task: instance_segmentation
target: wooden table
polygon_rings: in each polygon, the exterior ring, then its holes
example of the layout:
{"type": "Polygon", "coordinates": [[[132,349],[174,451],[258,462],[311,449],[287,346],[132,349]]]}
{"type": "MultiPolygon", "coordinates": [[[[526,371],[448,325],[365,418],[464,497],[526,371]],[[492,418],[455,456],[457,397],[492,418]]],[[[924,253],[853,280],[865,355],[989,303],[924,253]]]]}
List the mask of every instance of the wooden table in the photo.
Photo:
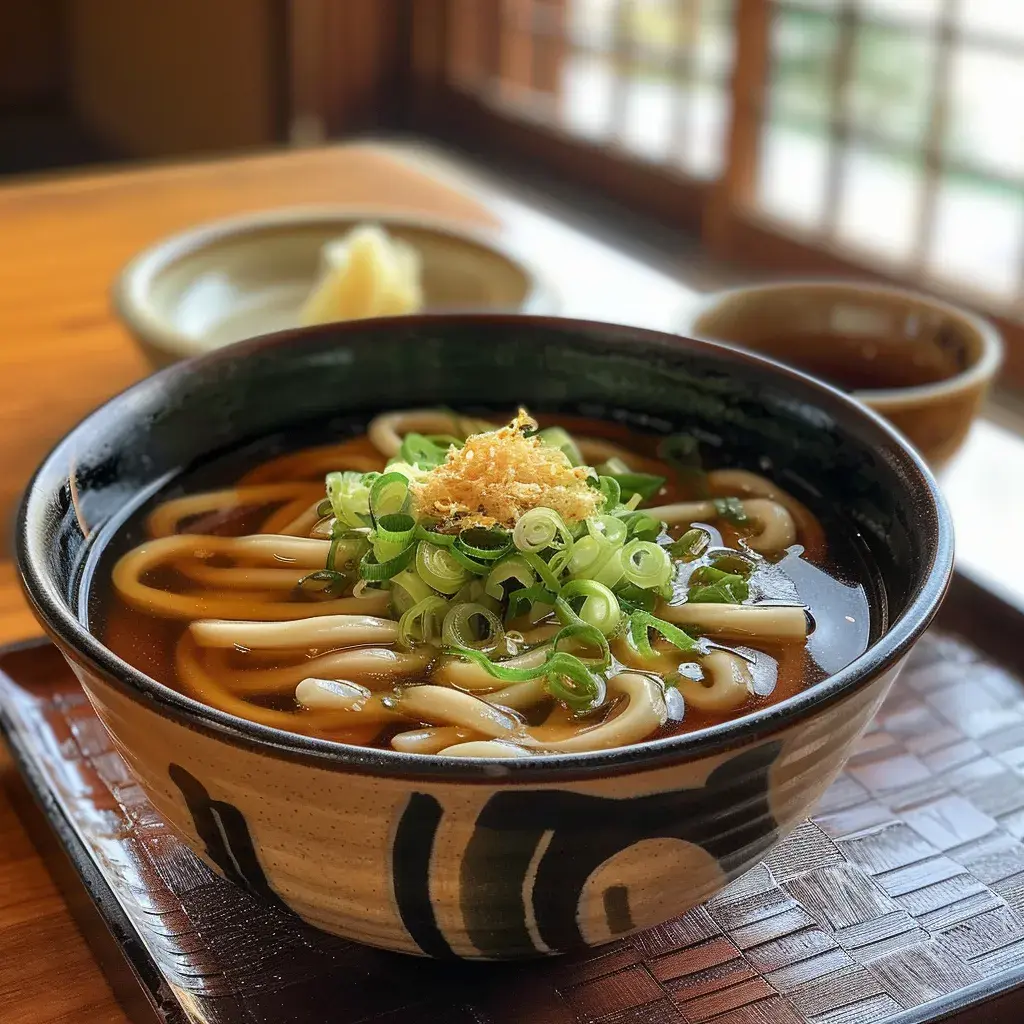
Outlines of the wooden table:
{"type": "MultiPolygon", "coordinates": [[[[145,363],[109,309],[108,289],[121,264],[149,243],[196,222],[262,208],[310,203],[342,203],[395,210],[421,211],[482,226],[496,225],[495,217],[477,201],[425,175],[408,163],[377,146],[355,145],[187,165],[67,177],[0,188],[0,517],[10,524],[20,494],[34,468],[52,444],[88,411],[147,372],[145,363]]],[[[6,1024],[110,1024],[126,1020],[4,793],[0,790],[0,1019],[6,1024]]],[[[20,595],[11,562],[0,560],[0,644],[40,632],[20,595]]],[[[13,772],[7,752],[0,745],[0,773],[13,772]]]]}

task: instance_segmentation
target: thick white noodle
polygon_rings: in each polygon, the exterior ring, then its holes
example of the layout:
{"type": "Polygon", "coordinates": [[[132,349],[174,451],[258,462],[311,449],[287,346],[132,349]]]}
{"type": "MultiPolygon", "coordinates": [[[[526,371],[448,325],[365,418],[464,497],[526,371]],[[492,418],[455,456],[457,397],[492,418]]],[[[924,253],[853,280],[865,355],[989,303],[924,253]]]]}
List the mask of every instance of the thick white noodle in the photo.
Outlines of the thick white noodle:
{"type": "Polygon", "coordinates": [[[293,482],[238,487],[186,496],[162,503],[147,517],[147,529],[152,537],[159,538],[174,535],[182,520],[205,513],[220,513],[239,508],[256,507],[276,502],[290,502],[311,493],[313,486],[308,482],[293,482]]]}
{"type": "MultiPolygon", "coordinates": [[[[740,504],[746,514],[757,526],[756,532],[744,538],[749,547],[761,554],[769,554],[782,551],[796,541],[796,527],[792,516],[784,506],[776,502],[761,498],[741,500],[740,504]]],[[[659,519],[670,525],[683,524],[688,525],[701,521],[710,522],[719,517],[713,501],[694,501],[654,507],[643,510],[654,518],[659,519]]]]}
{"type": "Polygon", "coordinates": [[[475,740],[456,744],[442,749],[438,752],[443,756],[470,758],[505,759],[531,756],[531,752],[518,746],[513,743],[496,740],[475,740]]]}
{"type": "Polygon", "coordinates": [[[301,648],[325,648],[392,643],[398,640],[398,624],[393,620],[381,617],[365,615],[332,615],[286,621],[265,622],[261,621],[201,620],[191,623],[190,629],[196,643],[202,647],[232,648],[239,647],[251,650],[301,648]]]}
{"type": "MultiPolygon", "coordinates": [[[[452,657],[443,660],[433,672],[433,681],[471,691],[490,690],[501,686],[501,681],[473,662],[465,661],[452,657]]],[[[545,645],[522,654],[497,663],[503,668],[514,669],[526,669],[539,668],[545,661],[550,651],[550,645],[545,645]]]]}
{"type": "Polygon", "coordinates": [[[470,694],[446,687],[427,684],[407,687],[393,700],[392,706],[405,716],[436,725],[453,725],[470,729],[490,738],[511,737],[521,732],[522,726],[517,718],[470,694]]]}
{"type": "Polygon", "coordinates": [[[699,660],[705,677],[701,682],[681,676],[677,685],[686,703],[700,710],[712,712],[722,712],[734,709],[744,704],[753,692],[753,679],[747,662],[737,655],[724,651],[715,651],[699,660]]]}
{"type": "Polygon", "coordinates": [[[711,603],[686,603],[681,605],[661,605],[657,615],[682,627],[692,627],[696,632],[709,634],[728,639],[737,639],[745,641],[769,640],[784,641],[803,641],[807,635],[807,616],[803,606],[737,605],[711,603]]]}
{"type": "Polygon", "coordinates": [[[460,728],[456,726],[429,726],[423,728],[404,731],[393,736],[391,740],[392,748],[405,753],[434,754],[449,746],[473,739],[476,734],[472,730],[460,728]]]}
{"type": "Polygon", "coordinates": [[[411,432],[426,434],[448,435],[457,434],[466,435],[477,432],[496,429],[497,424],[431,409],[420,409],[388,412],[375,417],[370,423],[367,429],[368,438],[377,450],[389,457],[397,455],[401,446],[404,435],[411,432]]]}
{"type": "MultiPolygon", "coordinates": [[[[235,693],[256,694],[277,693],[292,689],[304,678],[356,680],[370,684],[394,685],[395,680],[422,674],[434,652],[428,648],[402,652],[376,647],[361,647],[330,652],[311,659],[304,659],[297,664],[273,668],[259,668],[240,670],[231,669],[221,662],[216,671],[217,680],[235,693]]],[[[372,685],[371,689],[381,689],[382,685],[372,685]]]]}
{"type": "Polygon", "coordinates": [[[562,740],[548,741],[536,739],[528,729],[525,737],[516,738],[516,742],[543,752],[565,753],[604,750],[633,744],[644,740],[664,725],[667,719],[663,684],[654,678],[634,672],[620,672],[608,681],[608,698],[622,697],[628,701],[627,707],[604,723],[581,731],[574,736],[562,740]]]}

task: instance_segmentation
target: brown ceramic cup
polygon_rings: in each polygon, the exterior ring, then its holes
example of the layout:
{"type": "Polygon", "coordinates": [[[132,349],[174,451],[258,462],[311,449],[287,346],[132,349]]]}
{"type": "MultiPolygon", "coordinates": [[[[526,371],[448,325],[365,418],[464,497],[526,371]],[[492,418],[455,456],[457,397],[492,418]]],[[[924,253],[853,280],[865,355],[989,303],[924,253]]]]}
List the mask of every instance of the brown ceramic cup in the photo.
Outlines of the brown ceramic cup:
{"type": "Polygon", "coordinates": [[[867,282],[796,281],[737,288],[715,293],[700,304],[681,332],[753,350],[833,383],[888,419],[917,447],[934,469],[943,467],[961,446],[1001,363],[1002,345],[998,331],[991,323],[966,311],[927,296],[867,282]]]}

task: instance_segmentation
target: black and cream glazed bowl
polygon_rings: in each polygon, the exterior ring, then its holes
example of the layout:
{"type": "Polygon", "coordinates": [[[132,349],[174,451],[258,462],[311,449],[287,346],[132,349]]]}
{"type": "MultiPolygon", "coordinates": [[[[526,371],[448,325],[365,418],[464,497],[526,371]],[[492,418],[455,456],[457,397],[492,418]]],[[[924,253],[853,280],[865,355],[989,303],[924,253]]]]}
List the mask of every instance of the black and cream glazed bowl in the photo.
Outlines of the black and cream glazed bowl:
{"type": "Polygon", "coordinates": [[[28,490],[18,525],[18,558],[25,589],[39,618],[76,672],[98,715],[152,801],[195,851],[228,878],[328,932],[407,953],[491,959],[526,957],[593,945],[663,922],[700,903],[759,860],[807,814],[838,772],[942,600],[953,567],[951,522],[929,471],[886,424],[838,392],[754,355],[672,336],[594,323],[509,316],[403,318],[327,326],[272,336],[170,368],[119,395],[73,430],[46,459],[28,490]],[[516,406],[621,419],[644,431],[690,430],[708,441],[722,464],[766,471],[826,521],[858,532],[878,575],[875,616],[887,615],[887,628],[852,665],[794,697],[722,726],[606,752],[496,760],[451,759],[348,746],[259,726],[202,705],[150,679],[113,654],[83,624],[88,576],[100,549],[129,511],[182,471],[272,434],[286,447],[351,431],[382,409],[439,405],[470,410],[506,410],[516,406]]]}

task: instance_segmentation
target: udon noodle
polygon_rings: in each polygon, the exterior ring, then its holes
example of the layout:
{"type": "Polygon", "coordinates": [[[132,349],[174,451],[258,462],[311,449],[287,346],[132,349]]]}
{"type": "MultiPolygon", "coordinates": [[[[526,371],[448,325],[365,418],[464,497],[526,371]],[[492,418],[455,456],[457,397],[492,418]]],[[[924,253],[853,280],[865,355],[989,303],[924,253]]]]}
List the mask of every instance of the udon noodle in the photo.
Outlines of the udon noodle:
{"type": "Polygon", "coordinates": [[[803,503],[764,476],[738,469],[703,470],[694,440],[681,434],[661,438],[656,453],[588,429],[541,428],[523,411],[506,427],[441,411],[417,410],[380,414],[359,439],[290,454],[256,467],[231,487],[166,500],[147,514],[144,541],[117,559],[110,576],[122,610],[111,615],[104,635],[113,648],[136,662],[125,636],[168,645],[167,668],[150,670],[195,699],[228,714],[289,731],[416,754],[500,758],[607,750],[736,717],[812,683],[864,649],[868,617],[862,591],[832,578],[823,528],[803,503]],[[858,612],[823,624],[841,591],[858,612]]]}

